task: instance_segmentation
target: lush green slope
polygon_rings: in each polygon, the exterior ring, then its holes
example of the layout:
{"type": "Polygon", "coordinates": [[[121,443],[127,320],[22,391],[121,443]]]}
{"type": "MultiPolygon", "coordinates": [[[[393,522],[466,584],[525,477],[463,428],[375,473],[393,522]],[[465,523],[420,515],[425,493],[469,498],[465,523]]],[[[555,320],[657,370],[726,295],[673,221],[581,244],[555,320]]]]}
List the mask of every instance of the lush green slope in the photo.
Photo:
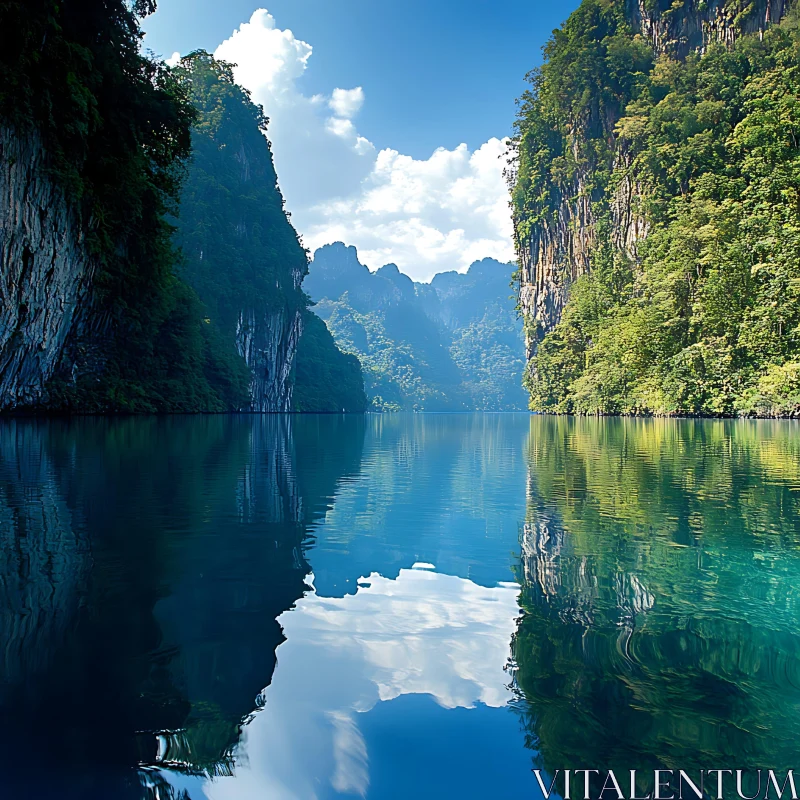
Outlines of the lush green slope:
{"type": "Polygon", "coordinates": [[[315,310],[324,319],[341,349],[357,355],[364,366],[366,388],[373,410],[504,410],[524,407],[525,397],[520,387],[523,362],[521,355],[521,327],[510,299],[509,282],[512,268],[489,259],[475,263],[467,274],[445,273],[436,276],[431,284],[416,284],[391,264],[372,273],[358,261],[356,250],[339,243],[325,246],[316,252],[305,286],[316,303],[315,310]]]}
{"type": "Polygon", "coordinates": [[[470,407],[479,410],[512,410],[525,408],[526,401],[521,382],[524,365],[520,347],[522,339],[522,325],[514,307],[510,283],[513,267],[488,258],[472,264],[467,273],[448,272],[437,274],[429,285],[417,284],[416,290],[428,315],[439,323],[448,341],[448,349],[461,374],[462,387],[467,396],[470,407]]]}
{"type": "Polygon", "coordinates": [[[597,236],[590,258],[591,269],[573,284],[560,323],[540,339],[527,379],[533,409],[586,413],[729,414],[788,415],[800,411],[800,57],[796,13],[761,36],[740,36],[732,47],[711,44],[703,55],[692,54],[683,62],[659,55],[626,22],[621,1],[585,0],[546,47],[546,64],[531,75],[533,87],[522,100],[517,139],[519,157],[513,195],[518,239],[554,218],[563,184],[580,173],[588,176],[583,192],[591,198],[597,236]],[[634,188],[627,212],[641,216],[649,232],[632,257],[615,239],[613,206],[625,181],[634,188]]]}
{"type": "Polygon", "coordinates": [[[266,132],[268,123],[261,108],[251,101],[246,91],[234,82],[232,67],[200,51],[181,60],[176,72],[198,114],[192,132],[192,153],[182,193],[176,240],[184,254],[183,274],[195,289],[224,334],[233,339],[241,309],[254,306],[269,310],[282,310],[285,305],[292,311],[306,307],[296,281],[307,273],[307,257],[284,210],[266,132]]]}
{"type": "Polygon", "coordinates": [[[364,387],[364,381],[360,361],[355,355],[342,352],[337,346],[332,335],[322,320],[311,311],[306,311],[303,320],[303,330],[298,346],[295,362],[295,384],[293,401],[295,410],[299,412],[331,413],[342,412],[363,412],[369,407],[364,387]]]}

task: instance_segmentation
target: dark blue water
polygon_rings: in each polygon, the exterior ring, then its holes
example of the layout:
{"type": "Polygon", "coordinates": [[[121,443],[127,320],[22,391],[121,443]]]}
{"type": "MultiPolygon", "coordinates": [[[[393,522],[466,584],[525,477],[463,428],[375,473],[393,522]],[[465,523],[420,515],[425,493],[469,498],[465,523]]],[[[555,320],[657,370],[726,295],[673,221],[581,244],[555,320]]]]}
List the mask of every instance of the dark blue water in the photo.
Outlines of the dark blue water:
{"type": "Polygon", "coordinates": [[[754,767],[784,769],[795,765],[800,727],[800,435],[793,423],[571,419],[489,414],[343,417],[235,417],[1,422],[0,481],[2,681],[0,697],[0,797],[354,798],[540,797],[532,770],[754,767]]]}

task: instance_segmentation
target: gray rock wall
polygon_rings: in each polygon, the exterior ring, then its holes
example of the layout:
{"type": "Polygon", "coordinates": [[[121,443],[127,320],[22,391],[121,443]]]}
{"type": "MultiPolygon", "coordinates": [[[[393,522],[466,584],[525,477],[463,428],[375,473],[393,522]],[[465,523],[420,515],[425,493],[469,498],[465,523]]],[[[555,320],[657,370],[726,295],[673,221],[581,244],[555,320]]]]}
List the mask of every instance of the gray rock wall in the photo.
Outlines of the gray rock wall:
{"type": "Polygon", "coordinates": [[[302,320],[300,311],[264,309],[248,309],[241,312],[236,326],[236,344],[238,352],[245,360],[250,370],[250,406],[246,410],[260,413],[279,412],[291,412],[293,385],[291,375],[299,338],[302,332],[302,320]]]}
{"type": "Polygon", "coordinates": [[[46,154],[38,137],[28,132],[23,136],[4,126],[0,131],[0,410],[23,405],[35,405],[44,399],[45,385],[57,367],[66,341],[88,298],[95,265],[86,245],[84,230],[76,212],[49,173],[46,154]]]}

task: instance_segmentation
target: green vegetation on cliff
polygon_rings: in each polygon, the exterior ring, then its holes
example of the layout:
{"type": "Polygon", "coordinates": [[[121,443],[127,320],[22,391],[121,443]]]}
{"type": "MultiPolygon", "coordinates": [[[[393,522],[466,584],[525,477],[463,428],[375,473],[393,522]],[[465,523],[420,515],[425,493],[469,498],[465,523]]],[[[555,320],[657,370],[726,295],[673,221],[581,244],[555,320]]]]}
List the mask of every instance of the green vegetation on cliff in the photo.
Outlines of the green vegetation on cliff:
{"type": "Polygon", "coordinates": [[[359,360],[340,351],[320,320],[307,309],[308,300],[300,285],[309,268],[306,253],[285,211],[266,131],[268,122],[261,108],[253,103],[247,91],[235,83],[231,65],[214,60],[209,54],[199,51],[183,58],[175,72],[197,112],[193,132],[193,147],[183,191],[176,237],[184,256],[181,274],[204,301],[209,326],[218,328],[232,358],[228,370],[237,380],[244,370],[243,385],[246,391],[248,381],[269,383],[277,378],[269,372],[292,366],[295,352],[293,410],[309,412],[364,411],[366,404],[359,360]],[[274,351],[266,362],[252,364],[252,378],[235,349],[237,345],[244,351],[247,338],[255,339],[261,348],[274,351]]]}
{"type": "Polygon", "coordinates": [[[345,411],[350,412],[362,412],[367,410],[368,400],[365,391],[361,364],[356,355],[342,352],[336,344],[332,335],[321,318],[309,310],[303,315],[303,331],[299,341],[295,363],[294,409],[299,412],[333,413],[345,411]]]}
{"type": "Polygon", "coordinates": [[[197,112],[192,132],[192,150],[182,194],[176,239],[185,257],[181,275],[193,286],[222,332],[233,339],[242,309],[285,310],[288,315],[305,308],[306,301],[298,287],[307,270],[307,256],[285,212],[266,132],[268,122],[261,108],[252,102],[247,91],[234,82],[232,66],[200,51],[184,58],[174,72],[197,112]]]}
{"type": "Polygon", "coordinates": [[[191,105],[166,65],[141,55],[138,16],[154,11],[155,2],[28,0],[2,3],[0,26],[14,32],[0,56],[0,123],[22,135],[40,137],[55,179],[67,192],[98,264],[88,305],[77,310],[75,326],[50,389],[50,408],[85,411],[174,411],[225,410],[235,393],[213,332],[202,325],[203,314],[196,296],[172,272],[176,258],[166,214],[176,206],[182,165],[190,150],[191,105]]]}
{"type": "Polygon", "coordinates": [[[683,62],[659,55],[625,21],[622,2],[585,0],[546,47],[546,64],[531,76],[533,87],[523,98],[518,123],[518,165],[513,197],[518,239],[524,240],[541,221],[553,220],[565,186],[582,174],[588,181],[573,191],[590,198],[596,229],[589,270],[571,285],[561,322],[539,339],[526,379],[533,409],[582,413],[729,414],[790,415],[800,411],[800,40],[795,12],[761,36],[740,36],[731,47],[711,43],[703,55],[691,54],[683,62]],[[620,246],[614,208],[626,183],[634,188],[623,212],[641,218],[649,233],[632,248],[620,246]]]}
{"type": "Polygon", "coordinates": [[[613,138],[609,134],[609,123],[621,116],[630,100],[641,92],[653,63],[652,50],[641,37],[635,36],[625,17],[623,3],[612,0],[584,0],[544,47],[544,64],[526,76],[532,87],[520,99],[515,142],[518,160],[512,194],[516,240],[527,239],[533,227],[546,221],[552,223],[567,186],[576,197],[602,198],[608,185],[615,151],[613,138]],[[575,184],[588,173],[588,185],[575,184]]]}
{"type": "Polygon", "coordinates": [[[513,267],[488,259],[474,263],[467,273],[448,272],[435,275],[430,284],[417,284],[390,263],[373,273],[359,262],[356,249],[336,242],[316,251],[306,283],[306,289],[317,303],[315,307],[342,349],[357,356],[364,366],[366,389],[373,411],[424,410],[428,411],[509,410],[525,408],[525,396],[520,384],[523,369],[521,324],[514,310],[509,283],[513,267]]]}

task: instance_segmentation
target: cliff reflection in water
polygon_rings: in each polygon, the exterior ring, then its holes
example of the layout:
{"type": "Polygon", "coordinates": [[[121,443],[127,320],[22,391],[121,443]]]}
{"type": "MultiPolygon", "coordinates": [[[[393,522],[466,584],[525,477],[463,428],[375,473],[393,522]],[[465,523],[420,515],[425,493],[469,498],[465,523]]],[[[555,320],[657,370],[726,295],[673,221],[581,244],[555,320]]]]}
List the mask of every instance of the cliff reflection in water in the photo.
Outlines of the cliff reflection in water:
{"type": "Polygon", "coordinates": [[[142,795],[134,769],[138,763],[175,762],[183,769],[225,774],[241,723],[270,679],[282,633],[276,618],[302,595],[307,571],[302,542],[309,524],[329,507],[338,483],[359,469],[364,432],[363,419],[240,417],[50,421],[5,421],[0,424],[0,521],[2,673],[0,684],[0,788],[11,796],[23,796],[34,787],[36,798],[104,798],[142,795]],[[295,459],[296,449],[311,450],[322,423],[327,444],[314,459],[295,459]]]}
{"type": "Polygon", "coordinates": [[[800,714],[800,434],[793,423],[589,419],[455,414],[352,417],[232,417],[0,422],[0,669],[0,794],[41,798],[210,797],[539,797],[531,768],[681,769],[793,767],[800,714]]]}
{"type": "Polygon", "coordinates": [[[670,420],[579,419],[537,417],[531,418],[527,519],[522,538],[523,617],[513,641],[517,687],[527,701],[525,717],[529,746],[540,753],[536,761],[545,769],[582,768],[788,768],[794,765],[800,722],[800,431],[791,423],[670,420]]]}

